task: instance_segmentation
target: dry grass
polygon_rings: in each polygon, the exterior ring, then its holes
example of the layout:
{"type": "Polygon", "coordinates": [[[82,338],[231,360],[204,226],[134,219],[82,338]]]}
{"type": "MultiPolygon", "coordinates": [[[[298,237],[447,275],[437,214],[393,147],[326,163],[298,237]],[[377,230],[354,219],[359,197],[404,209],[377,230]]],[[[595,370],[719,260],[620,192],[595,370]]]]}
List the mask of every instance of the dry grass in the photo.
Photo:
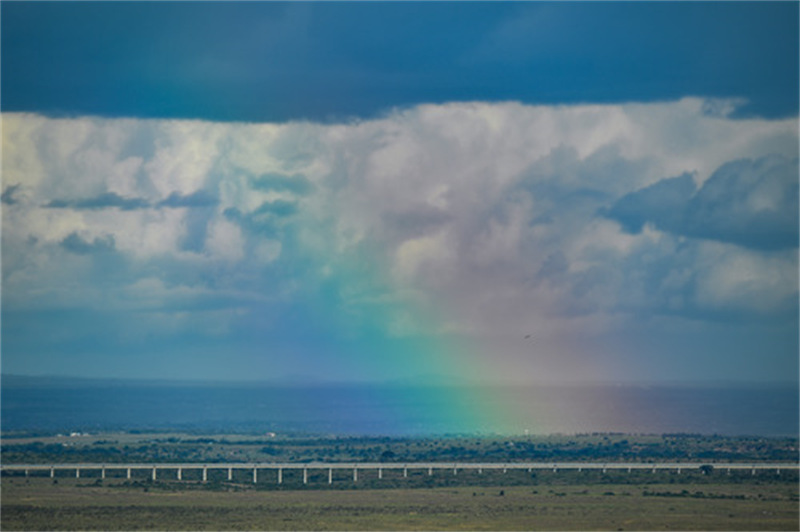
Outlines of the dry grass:
{"type": "Polygon", "coordinates": [[[798,530],[797,486],[790,484],[739,485],[717,484],[698,486],[670,484],[631,485],[471,487],[401,490],[392,489],[370,490],[265,491],[249,489],[238,491],[186,490],[175,491],[107,486],[78,486],[75,481],[60,480],[57,485],[44,478],[2,480],[2,515],[0,523],[3,530],[650,530],[798,530]],[[696,496],[676,496],[684,490],[696,496]],[[657,496],[643,496],[643,492],[658,492],[657,496]],[[695,493],[701,488],[702,498],[695,493]]]}

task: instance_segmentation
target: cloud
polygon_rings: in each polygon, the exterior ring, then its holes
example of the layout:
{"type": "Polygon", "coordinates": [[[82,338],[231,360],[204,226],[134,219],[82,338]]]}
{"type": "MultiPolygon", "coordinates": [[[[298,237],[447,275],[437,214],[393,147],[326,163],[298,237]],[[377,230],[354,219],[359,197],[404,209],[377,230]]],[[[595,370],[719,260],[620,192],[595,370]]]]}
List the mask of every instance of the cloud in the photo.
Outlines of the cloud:
{"type": "Polygon", "coordinates": [[[691,175],[661,180],[655,184],[627,195],[619,200],[606,212],[607,216],[618,221],[627,232],[638,233],[647,222],[658,228],[679,235],[731,243],[747,247],[768,250],[798,247],[798,160],[776,155],[755,159],[745,159],[729,162],[718,168],[697,190],[691,175]]]}
{"type": "Polygon", "coordinates": [[[263,215],[271,215],[280,218],[290,217],[298,212],[298,206],[296,202],[277,200],[264,203],[254,211],[253,215],[257,217],[263,215]]]}
{"type": "Polygon", "coordinates": [[[312,192],[313,188],[313,184],[304,176],[300,174],[287,175],[271,173],[262,175],[251,179],[250,184],[253,189],[259,190],[281,192],[288,192],[300,196],[305,196],[312,192]]]}
{"type": "Polygon", "coordinates": [[[115,250],[115,243],[113,235],[107,235],[103,237],[97,237],[90,241],[83,238],[76,232],[72,232],[59,244],[66,250],[79,255],[87,255],[95,253],[103,253],[115,250]]]}
{"type": "Polygon", "coordinates": [[[0,196],[0,202],[8,205],[12,205],[17,204],[19,200],[15,197],[19,190],[20,186],[18,183],[14,185],[10,185],[5,188],[0,196]]]}
{"type": "MultiPolygon", "coordinates": [[[[712,324],[720,342],[734,330],[771,342],[767,327],[776,327],[780,338],[797,338],[786,331],[797,326],[797,120],[737,119],[707,112],[704,100],[689,99],[657,104],[554,106],[468,103],[418,106],[391,113],[379,119],[343,124],[225,124],[196,121],[62,119],[7,113],[3,120],[4,174],[26,198],[3,211],[3,313],[44,313],[64,310],[113,308],[118,314],[104,338],[127,352],[168,345],[235,352],[241,363],[265,357],[290,371],[336,366],[335,358],[349,352],[360,362],[340,371],[362,371],[394,341],[436,337],[456,338],[498,358],[510,375],[561,375],[568,370],[591,376],[624,352],[633,358],[645,348],[624,347],[630,336],[668,322],[653,338],[668,339],[712,324]],[[508,340],[536,334],[542,356],[524,358],[525,347],[508,340]],[[307,355],[264,355],[265,350],[307,355]]],[[[89,322],[83,330],[59,327],[59,341],[79,352],[91,335],[89,322]]],[[[781,368],[797,357],[790,341],[780,340],[781,368]]],[[[667,349],[654,340],[647,348],[662,354],[667,349]]],[[[9,340],[23,353],[26,339],[9,340]]],[[[742,352],[740,359],[754,364],[755,355],[742,352]]],[[[177,347],[175,357],[190,357],[177,347]]]]}
{"type": "Polygon", "coordinates": [[[622,197],[605,214],[609,217],[618,221],[627,232],[634,233],[639,233],[647,222],[657,220],[657,225],[662,228],[678,227],[682,222],[683,211],[696,190],[696,186],[690,173],[677,177],[664,179],[650,186],[622,197]]]}
{"type": "Polygon", "coordinates": [[[798,244],[798,158],[788,159],[778,155],[753,160],[747,159],[730,162],[719,168],[703,185],[688,205],[686,213],[685,230],[687,234],[762,249],[796,248],[798,244]]]}
{"type": "Polygon", "coordinates": [[[178,192],[173,192],[164,200],[158,202],[157,206],[161,207],[176,208],[211,207],[218,205],[218,199],[212,196],[207,191],[199,190],[194,193],[183,195],[178,192]]]}
{"type": "Polygon", "coordinates": [[[144,198],[130,197],[123,197],[113,192],[105,192],[96,196],[82,199],[54,199],[45,205],[46,208],[67,208],[81,210],[91,210],[111,208],[117,208],[121,210],[126,211],[147,208],[151,206],[144,198]]]}

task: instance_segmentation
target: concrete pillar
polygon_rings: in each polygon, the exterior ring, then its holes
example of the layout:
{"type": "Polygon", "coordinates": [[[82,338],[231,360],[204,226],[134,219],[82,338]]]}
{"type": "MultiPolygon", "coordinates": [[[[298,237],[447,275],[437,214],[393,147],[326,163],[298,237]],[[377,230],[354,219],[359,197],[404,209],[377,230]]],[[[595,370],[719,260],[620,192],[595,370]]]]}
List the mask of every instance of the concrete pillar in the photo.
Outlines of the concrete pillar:
{"type": "Polygon", "coordinates": [[[408,474],[407,470],[407,466],[404,466],[403,471],[403,477],[406,478],[407,478],[408,474]]]}
{"type": "MultiPolygon", "coordinates": [[[[256,484],[258,479],[257,472],[258,471],[257,467],[254,467],[253,470],[253,483],[256,484]]],[[[229,481],[232,477],[232,469],[229,468],[229,481]]]]}
{"type": "Polygon", "coordinates": [[[756,472],[755,468],[752,468],[751,472],[751,476],[752,474],[753,476],[757,473],[756,472]]]}
{"type": "Polygon", "coordinates": [[[80,469],[78,468],[76,468],[76,478],[80,478],[80,469]]]}
{"type": "Polygon", "coordinates": [[[207,468],[208,467],[204,466],[202,472],[202,480],[203,482],[207,482],[207,468]]]}
{"type": "Polygon", "coordinates": [[[179,467],[177,470],[177,480],[182,480],[182,468],[179,467]]]}
{"type": "Polygon", "coordinates": [[[680,474],[681,473],[681,469],[679,466],[677,469],[677,474],[680,474]]]}
{"type": "Polygon", "coordinates": [[[104,465],[101,469],[101,479],[105,479],[106,477],[106,470],[104,465]]]}
{"type": "MultiPolygon", "coordinates": [[[[478,468],[478,473],[481,474],[482,474],[482,468],[478,468]]],[[[529,470],[530,472],[530,467],[529,470]]]]}
{"type": "Polygon", "coordinates": [[[632,469],[631,467],[628,467],[627,471],[629,472],[627,473],[631,473],[632,469]]]}
{"type": "Polygon", "coordinates": [[[582,472],[582,467],[579,466],[578,468],[578,472],[582,472]]]}
{"type": "Polygon", "coordinates": [[[507,468],[505,467],[504,466],[503,471],[504,474],[507,473],[507,468]]]}
{"type": "Polygon", "coordinates": [[[157,478],[157,468],[155,467],[153,467],[152,472],[152,479],[154,482],[157,478]]]}
{"type": "Polygon", "coordinates": [[[329,468],[328,475],[328,484],[332,484],[332,468],[329,468]]]}
{"type": "Polygon", "coordinates": [[[232,467],[229,467],[228,470],[228,474],[227,479],[228,481],[232,481],[232,467]]]}
{"type": "Polygon", "coordinates": [[[29,470],[27,469],[25,469],[24,473],[26,478],[27,477],[29,476],[29,470]]]}
{"type": "Polygon", "coordinates": [[[382,470],[383,469],[379,467],[378,470],[378,478],[381,479],[383,478],[382,470]]]}
{"type": "Polygon", "coordinates": [[[278,484],[282,484],[282,468],[278,468],[277,482],[278,484]]]}
{"type": "Polygon", "coordinates": [[[656,469],[657,468],[653,467],[652,472],[654,474],[656,473],[656,469]]]}
{"type": "Polygon", "coordinates": [[[431,476],[432,476],[433,472],[433,468],[431,467],[429,467],[428,470],[428,475],[431,476]]]}
{"type": "Polygon", "coordinates": [[[453,474],[454,476],[457,475],[457,469],[454,465],[453,474]]]}
{"type": "Polygon", "coordinates": [[[131,479],[131,468],[127,468],[126,477],[127,479],[131,479]]]}
{"type": "Polygon", "coordinates": [[[304,467],[303,470],[303,484],[307,484],[308,483],[308,479],[307,468],[304,467]]]}
{"type": "Polygon", "coordinates": [[[777,475],[780,475],[780,470],[778,467],[777,471],[777,475]]]}
{"type": "Polygon", "coordinates": [[[356,482],[357,482],[358,477],[358,473],[357,467],[354,467],[353,472],[353,481],[356,482]]]}
{"type": "Polygon", "coordinates": [[[606,468],[607,467],[603,466],[602,473],[605,474],[606,472],[606,468]]]}
{"type": "Polygon", "coordinates": [[[53,478],[54,478],[54,469],[52,466],[50,469],[50,477],[53,478]]]}

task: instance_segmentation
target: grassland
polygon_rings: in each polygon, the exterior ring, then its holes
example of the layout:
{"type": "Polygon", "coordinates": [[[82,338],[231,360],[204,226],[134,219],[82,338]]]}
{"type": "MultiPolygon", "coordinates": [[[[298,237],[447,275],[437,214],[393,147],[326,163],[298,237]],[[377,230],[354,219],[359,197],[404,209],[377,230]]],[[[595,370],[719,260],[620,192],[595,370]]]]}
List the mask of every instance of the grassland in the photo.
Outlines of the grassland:
{"type": "Polygon", "coordinates": [[[742,461],[796,461],[798,456],[798,438],[733,437],[678,434],[674,435],[641,435],[607,434],[423,438],[351,437],[269,434],[251,435],[237,434],[137,433],[118,432],[75,436],[2,434],[2,455],[5,463],[134,462],[239,462],[368,461],[399,462],[431,461],[492,462],[521,461],[690,461],[713,462],[742,461]]]}
{"type": "Polygon", "coordinates": [[[2,452],[3,463],[149,462],[282,461],[364,461],[409,462],[429,460],[489,461],[547,460],[607,461],[624,460],[644,462],[677,459],[717,466],[707,471],[626,471],[528,470],[436,472],[431,476],[424,469],[386,470],[380,479],[375,470],[363,470],[354,484],[350,470],[338,470],[329,486],[326,470],[310,469],[306,486],[300,469],[284,471],[283,484],[277,484],[274,471],[261,471],[257,485],[248,470],[237,471],[230,482],[225,471],[209,469],[208,482],[202,482],[198,470],[186,470],[182,481],[177,481],[173,471],[164,471],[156,482],[147,470],[136,471],[130,480],[122,470],[109,469],[104,480],[99,471],[84,471],[78,480],[71,471],[58,471],[53,479],[47,470],[3,475],[0,529],[7,530],[799,530],[797,471],[725,471],[726,461],[797,461],[798,438],[729,437],[692,435],[630,435],[608,434],[475,438],[351,438],[278,435],[238,435],[166,433],[112,433],[88,435],[3,435],[2,452]]]}
{"type": "Polygon", "coordinates": [[[2,515],[0,525],[3,530],[676,530],[798,530],[797,486],[791,483],[746,485],[736,484],[706,484],[699,492],[695,484],[606,484],[551,486],[522,486],[460,487],[425,489],[305,490],[268,491],[244,488],[230,491],[191,489],[169,490],[143,486],[85,485],[76,480],[60,479],[57,485],[45,478],[4,478],[2,482],[2,515]]]}

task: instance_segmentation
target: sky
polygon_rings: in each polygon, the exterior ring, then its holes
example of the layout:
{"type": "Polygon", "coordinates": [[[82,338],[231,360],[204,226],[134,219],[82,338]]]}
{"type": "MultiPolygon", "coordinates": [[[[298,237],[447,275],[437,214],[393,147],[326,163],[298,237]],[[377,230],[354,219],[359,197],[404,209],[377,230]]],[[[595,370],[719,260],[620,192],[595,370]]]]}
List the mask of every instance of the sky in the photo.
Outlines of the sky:
{"type": "Polygon", "coordinates": [[[578,382],[798,381],[798,6],[797,2],[631,3],[104,3],[2,2],[2,78],[2,370],[4,374],[260,381],[578,382]]]}

